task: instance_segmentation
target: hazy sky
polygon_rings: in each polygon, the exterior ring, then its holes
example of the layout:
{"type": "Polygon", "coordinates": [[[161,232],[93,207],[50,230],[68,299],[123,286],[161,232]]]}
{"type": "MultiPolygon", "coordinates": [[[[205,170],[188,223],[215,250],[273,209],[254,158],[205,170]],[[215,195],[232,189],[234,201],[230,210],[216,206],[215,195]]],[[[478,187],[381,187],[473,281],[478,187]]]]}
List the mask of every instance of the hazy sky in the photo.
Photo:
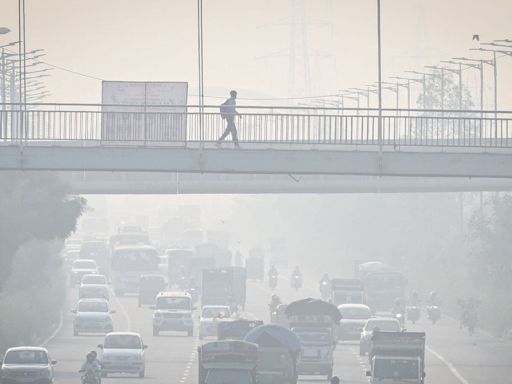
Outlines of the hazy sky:
{"type": "MultiPolygon", "coordinates": [[[[289,56],[291,40],[295,40],[296,64],[295,86],[297,96],[304,93],[303,57],[307,53],[309,60],[312,95],[329,94],[351,87],[360,87],[377,80],[376,65],[376,0],[208,0],[204,1],[205,70],[206,94],[224,96],[224,90],[234,88],[242,91],[238,96],[270,95],[274,97],[288,97],[289,79],[289,56]],[[304,50],[300,32],[291,39],[290,26],[292,1],[299,11],[301,2],[305,9],[308,51],[304,50]]],[[[45,61],[79,72],[106,80],[142,80],[189,81],[192,91],[197,85],[197,67],[196,0],[26,0],[27,34],[27,49],[44,48],[47,54],[45,61]]],[[[403,75],[406,69],[421,70],[424,65],[437,64],[440,60],[462,55],[480,57],[477,52],[467,51],[476,44],[470,38],[477,32],[484,41],[512,38],[511,24],[512,0],[382,0],[383,72],[385,77],[403,75]]],[[[48,84],[52,92],[52,100],[100,102],[101,81],[55,70],[48,84]]],[[[13,32],[9,35],[0,36],[0,46],[17,38],[17,0],[0,0],[0,26],[10,27],[13,32]]],[[[512,92],[504,87],[512,82],[512,57],[499,60],[500,90],[500,108],[512,107],[512,92]]],[[[467,70],[463,77],[472,89],[477,87],[478,76],[475,70],[467,70]]],[[[486,105],[490,107],[492,93],[490,68],[487,70],[486,105]]],[[[394,99],[389,95],[388,104],[394,99]]]]}

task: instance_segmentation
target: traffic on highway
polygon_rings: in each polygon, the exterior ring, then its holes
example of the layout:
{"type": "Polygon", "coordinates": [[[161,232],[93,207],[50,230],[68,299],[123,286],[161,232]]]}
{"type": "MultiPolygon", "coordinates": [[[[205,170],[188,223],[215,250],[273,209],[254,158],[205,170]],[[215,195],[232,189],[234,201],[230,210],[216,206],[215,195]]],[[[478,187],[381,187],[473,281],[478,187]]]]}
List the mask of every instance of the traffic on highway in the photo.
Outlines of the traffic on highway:
{"type": "Polygon", "coordinates": [[[184,228],[165,243],[173,246],[164,248],[152,243],[147,231],[134,223],[120,223],[115,232],[78,237],[75,233],[66,243],[61,256],[67,272],[68,288],[65,307],[54,333],[40,345],[19,345],[8,349],[3,356],[0,379],[2,384],[47,383],[70,383],[95,384],[133,380],[168,383],[231,384],[295,384],[299,382],[364,383],[484,383],[480,376],[474,376],[474,358],[483,359],[490,364],[478,369],[493,375],[510,372],[511,368],[502,352],[506,344],[478,329],[478,311],[476,303],[467,302],[460,320],[443,313],[442,299],[433,291],[422,301],[417,292],[409,292],[406,276],[398,269],[379,261],[354,260],[353,275],[333,271],[316,276],[296,265],[283,254],[268,253],[262,248],[251,249],[244,258],[217,239],[206,242],[196,229],[184,228]]]}

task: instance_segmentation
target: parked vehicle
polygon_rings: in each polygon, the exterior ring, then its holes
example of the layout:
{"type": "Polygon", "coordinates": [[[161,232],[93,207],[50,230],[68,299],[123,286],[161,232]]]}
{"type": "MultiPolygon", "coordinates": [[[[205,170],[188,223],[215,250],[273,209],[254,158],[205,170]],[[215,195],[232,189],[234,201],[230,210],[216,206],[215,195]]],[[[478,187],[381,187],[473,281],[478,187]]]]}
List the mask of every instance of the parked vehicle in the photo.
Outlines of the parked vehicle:
{"type": "Polygon", "coordinates": [[[78,301],[77,308],[71,311],[75,314],[73,321],[73,334],[76,336],[82,333],[109,333],[113,331],[113,323],[112,314],[116,312],[110,309],[110,306],[108,301],[104,299],[82,299],[78,301]]]}
{"type": "Polygon", "coordinates": [[[341,317],[339,310],[333,305],[324,301],[313,299],[305,299],[290,303],[286,309],[286,313],[289,323],[290,329],[297,335],[301,342],[302,346],[297,365],[297,375],[326,375],[329,381],[333,374],[333,352],[336,345],[336,328],[340,321],[341,317]]]}
{"type": "Polygon", "coordinates": [[[361,304],[341,304],[338,308],[342,316],[337,334],[339,341],[359,340],[361,332],[366,322],[372,315],[370,308],[368,306],[361,304]]]}
{"type": "Polygon", "coordinates": [[[395,383],[405,383],[424,384],[425,370],[424,358],[425,350],[425,333],[421,332],[373,332],[371,339],[369,354],[369,358],[371,369],[366,373],[370,378],[370,383],[381,383],[384,381],[389,381],[395,383]]]}
{"type": "Polygon", "coordinates": [[[199,338],[202,339],[206,337],[216,337],[218,332],[218,323],[224,319],[227,319],[231,317],[231,311],[229,306],[225,305],[207,305],[203,306],[199,320],[199,338]]]}
{"type": "Polygon", "coordinates": [[[256,368],[258,361],[258,347],[254,344],[237,340],[223,340],[204,344],[198,348],[198,384],[205,384],[233,383],[240,384],[254,384],[259,383],[256,379],[256,368]]]}
{"type": "Polygon", "coordinates": [[[57,362],[51,359],[47,349],[39,347],[22,346],[18,347],[10,348],[5,352],[0,369],[0,382],[3,384],[16,384],[35,383],[54,384],[54,366],[57,362]]]}
{"type": "Polygon", "coordinates": [[[115,248],[112,255],[112,263],[111,270],[112,286],[117,296],[121,296],[127,293],[135,294],[139,292],[139,285],[142,274],[158,274],[158,254],[155,248],[147,245],[133,245],[115,248]]]}
{"type": "Polygon", "coordinates": [[[194,323],[192,314],[193,308],[191,296],[187,292],[179,291],[172,291],[168,292],[163,292],[159,293],[156,299],[156,306],[152,307],[155,309],[153,316],[153,336],[158,336],[161,331],[182,331],[186,332],[188,336],[193,336],[193,327],[194,323]]]}
{"type": "Polygon", "coordinates": [[[88,275],[83,275],[79,289],[79,298],[103,298],[109,300],[110,298],[110,290],[107,279],[104,275],[96,274],[86,274],[88,275]]]}
{"type": "Polygon", "coordinates": [[[157,295],[166,289],[167,285],[165,276],[156,274],[142,274],[140,280],[139,284],[138,305],[139,307],[143,305],[155,305],[157,295]]]}
{"type": "Polygon", "coordinates": [[[107,377],[108,374],[115,373],[123,373],[136,374],[141,378],[145,376],[145,351],[147,347],[144,343],[140,334],[133,332],[114,332],[106,334],[103,344],[97,345],[102,351],[102,369],[101,373],[102,377],[107,377]]]}
{"type": "Polygon", "coordinates": [[[76,259],[72,264],[69,281],[71,287],[73,287],[81,282],[82,276],[90,274],[98,274],[99,270],[96,261],[91,259],[76,259]]]}
{"type": "Polygon", "coordinates": [[[368,353],[370,348],[371,340],[374,331],[383,332],[400,332],[402,328],[398,320],[394,318],[371,318],[366,321],[366,323],[361,333],[360,340],[360,345],[359,352],[361,356],[362,356],[368,353]]]}

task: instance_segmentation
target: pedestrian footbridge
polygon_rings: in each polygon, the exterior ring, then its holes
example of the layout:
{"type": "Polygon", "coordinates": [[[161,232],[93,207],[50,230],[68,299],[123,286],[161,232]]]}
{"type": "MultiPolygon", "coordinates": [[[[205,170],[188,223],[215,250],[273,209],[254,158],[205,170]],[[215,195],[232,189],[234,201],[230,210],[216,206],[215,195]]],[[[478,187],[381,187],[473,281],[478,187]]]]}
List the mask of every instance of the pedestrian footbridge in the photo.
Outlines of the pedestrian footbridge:
{"type": "Polygon", "coordinates": [[[46,104],[14,105],[4,104],[0,111],[0,170],[106,171],[223,174],[339,175],[383,177],[411,177],[512,178],[512,111],[383,110],[367,109],[305,108],[247,106],[238,108],[240,114],[236,120],[241,148],[236,150],[228,140],[219,147],[215,142],[225,128],[217,106],[119,106],[80,104],[46,104]]]}

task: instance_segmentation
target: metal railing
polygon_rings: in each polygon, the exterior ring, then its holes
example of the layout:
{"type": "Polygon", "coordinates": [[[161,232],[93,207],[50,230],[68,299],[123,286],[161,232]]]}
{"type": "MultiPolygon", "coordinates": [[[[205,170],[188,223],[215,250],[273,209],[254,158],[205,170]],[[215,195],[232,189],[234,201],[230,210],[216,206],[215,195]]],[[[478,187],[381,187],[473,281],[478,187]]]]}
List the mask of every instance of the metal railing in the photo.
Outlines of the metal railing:
{"type": "MultiPolygon", "coordinates": [[[[379,144],[379,118],[377,109],[298,108],[290,107],[260,107],[240,106],[235,119],[240,141],[250,143],[356,145],[379,145],[397,147],[407,146],[444,147],[512,148],[512,112],[506,111],[408,110],[384,109],[382,120],[382,142],[379,144]]],[[[29,104],[25,107],[15,104],[0,104],[0,143],[17,143],[27,145],[50,143],[54,144],[81,145],[86,141],[91,145],[127,145],[131,144],[152,146],[173,144],[184,145],[195,142],[215,142],[226,128],[226,120],[222,119],[218,106],[205,106],[205,113],[200,113],[197,106],[131,106],[80,104],[29,104]]]]}

